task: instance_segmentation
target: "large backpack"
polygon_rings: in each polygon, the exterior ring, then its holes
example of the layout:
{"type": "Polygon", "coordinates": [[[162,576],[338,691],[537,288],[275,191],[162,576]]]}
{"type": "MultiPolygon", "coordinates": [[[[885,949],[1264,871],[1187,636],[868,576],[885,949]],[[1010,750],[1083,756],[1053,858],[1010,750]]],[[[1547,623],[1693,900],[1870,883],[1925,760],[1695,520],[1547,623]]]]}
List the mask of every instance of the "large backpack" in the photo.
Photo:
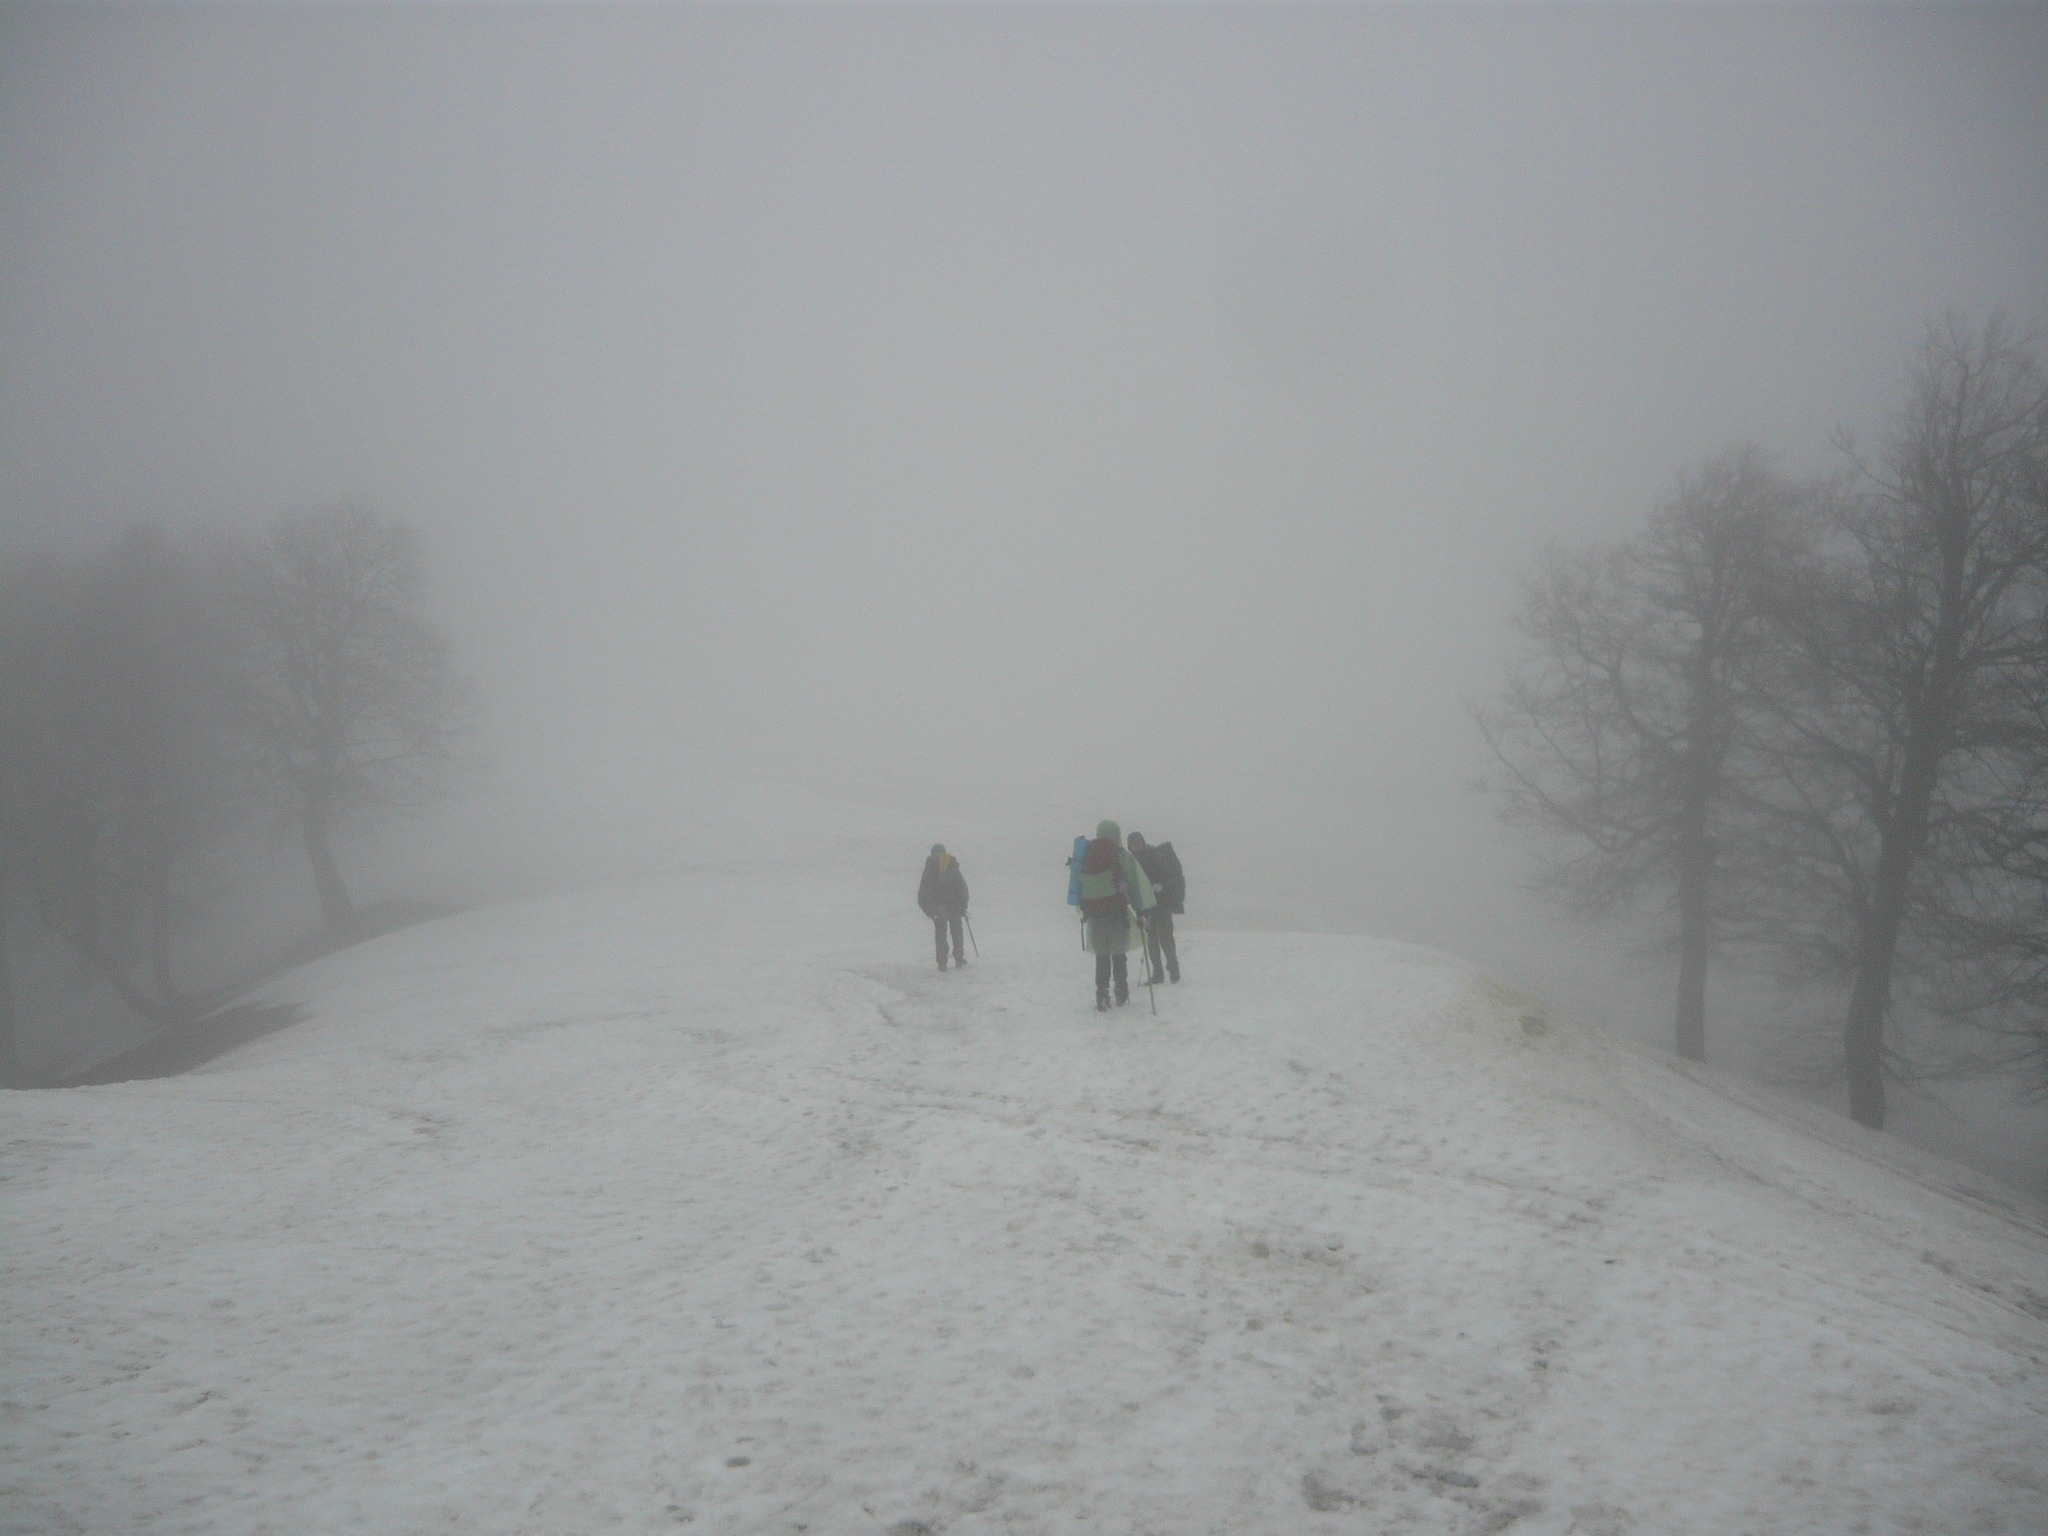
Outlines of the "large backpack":
{"type": "Polygon", "coordinates": [[[1072,852],[1068,861],[1069,881],[1067,905],[1079,907],[1081,903],[1081,890],[1082,868],[1089,840],[1085,835],[1075,836],[1072,852]]]}
{"type": "Polygon", "coordinates": [[[1118,843],[1108,839],[1097,839],[1088,843],[1081,863],[1080,904],[1083,912],[1091,916],[1108,916],[1120,912],[1130,905],[1129,893],[1124,878],[1118,843]]]}

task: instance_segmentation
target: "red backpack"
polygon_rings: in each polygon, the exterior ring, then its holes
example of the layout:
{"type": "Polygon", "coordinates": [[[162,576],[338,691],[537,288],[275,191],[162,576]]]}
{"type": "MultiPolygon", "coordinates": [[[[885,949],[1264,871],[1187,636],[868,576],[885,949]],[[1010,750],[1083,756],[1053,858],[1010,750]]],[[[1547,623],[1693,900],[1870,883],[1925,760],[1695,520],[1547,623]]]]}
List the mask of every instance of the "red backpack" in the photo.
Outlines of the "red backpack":
{"type": "Polygon", "coordinates": [[[1096,839],[1089,843],[1081,866],[1080,905],[1089,916],[1109,916],[1120,912],[1131,904],[1119,855],[1121,851],[1117,843],[1108,839],[1096,839]]]}

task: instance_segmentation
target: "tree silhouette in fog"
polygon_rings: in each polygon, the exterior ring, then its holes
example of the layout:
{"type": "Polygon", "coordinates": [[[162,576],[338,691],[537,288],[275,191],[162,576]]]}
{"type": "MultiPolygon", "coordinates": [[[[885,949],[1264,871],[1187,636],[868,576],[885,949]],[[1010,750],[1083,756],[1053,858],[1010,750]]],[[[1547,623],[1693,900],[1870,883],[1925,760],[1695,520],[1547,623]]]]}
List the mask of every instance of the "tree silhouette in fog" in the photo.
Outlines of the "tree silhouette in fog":
{"type": "Polygon", "coordinates": [[[1499,766],[1492,781],[1509,818],[1562,835],[1544,878],[1549,889],[1584,909],[1609,913],[1660,890],[1676,905],[1681,952],[1677,1039],[1682,1055],[1703,1056],[1705,963],[1717,933],[1772,950],[1788,976],[1845,990],[1839,1062],[1856,1120],[1883,1125],[1887,1077],[1937,1071],[1940,1061],[1913,1060],[1886,1026],[1909,995],[1915,1018],[1969,1022],[2018,1038],[2021,1054],[2048,1055],[2048,391],[2031,338],[1995,319],[1975,328],[1953,316],[1928,328],[1904,404],[1876,458],[1849,451],[1850,475],[1831,487],[1794,487],[1772,476],[1753,452],[1735,452],[1687,479],[1635,543],[1545,557],[1515,620],[1525,642],[1498,700],[1476,713],[1499,766]]]}
{"type": "Polygon", "coordinates": [[[159,1025],[183,1022],[197,1005],[172,975],[172,935],[182,900],[176,873],[182,863],[218,835],[230,811],[222,772],[216,613],[191,562],[158,528],[132,528],[107,549],[74,563],[46,561],[13,572],[11,600],[21,605],[9,626],[10,796],[16,806],[18,848],[40,919],[68,945],[87,974],[110,983],[133,1011],[159,1025]]]}
{"type": "Polygon", "coordinates": [[[1849,989],[1842,1040],[1852,1116],[1870,1126],[1883,1125],[1887,1068],[1901,1065],[1886,1029],[1902,980],[1919,976],[1962,1000],[1955,965],[1967,961],[2013,966],[2006,1001],[2025,1000],[2028,954],[2040,956],[2043,698],[2048,696],[2048,390],[2030,339],[1995,320],[1974,328],[1953,316],[1928,327],[1907,398],[1875,460],[1852,455],[1857,481],[1825,514],[1816,555],[1796,570],[1774,624],[1784,646],[1780,681],[1773,686],[1774,835],[1788,893],[1780,938],[1843,976],[1849,989]]]}
{"type": "Polygon", "coordinates": [[[366,507],[345,506],[279,517],[260,537],[228,545],[223,557],[228,613],[236,635],[230,691],[234,719],[251,748],[261,784],[295,820],[308,856],[324,922],[339,934],[353,928],[354,911],[331,840],[338,821],[421,804],[453,793],[461,778],[460,747],[475,725],[472,692],[453,664],[450,644],[429,616],[429,587],[423,547],[415,531],[366,507]]]}
{"type": "Polygon", "coordinates": [[[1706,981],[1724,886],[1745,870],[1744,801],[1738,783],[1749,708],[1746,675],[1762,639],[1773,574],[1796,548],[1797,509],[1809,493],[1772,473],[1758,449],[1731,450],[1681,480],[1639,539],[1615,547],[1548,551],[1525,587],[1514,623],[1524,642],[1495,701],[1474,713],[1499,766],[1491,781],[1510,820],[1559,835],[1541,880],[1546,891],[1584,912],[1608,913],[1657,892],[1675,907],[1679,954],[1675,1033],[1679,1054],[1702,1061],[1706,1055],[1706,981]]]}

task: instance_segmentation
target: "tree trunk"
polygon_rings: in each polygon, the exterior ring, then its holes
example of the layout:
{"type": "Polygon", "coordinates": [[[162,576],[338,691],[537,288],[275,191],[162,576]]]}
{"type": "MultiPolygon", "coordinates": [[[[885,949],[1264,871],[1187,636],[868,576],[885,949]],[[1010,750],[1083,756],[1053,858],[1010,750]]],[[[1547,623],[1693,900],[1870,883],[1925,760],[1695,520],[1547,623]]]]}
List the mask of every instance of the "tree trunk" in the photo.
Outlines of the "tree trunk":
{"type": "Polygon", "coordinates": [[[1883,1071],[1884,1033],[1899,939],[1904,927],[1913,872],[1925,845],[1940,767],[1950,668],[1938,665],[1936,681],[1923,696],[1909,742],[1897,793],[1883,830],[1869,904],[1862,914],[1850,1003],[1845,1022],[1844,1049],[1852,1119],[1881,1130],[1886,1111],[1883,1071]]]}
{"type": "Polygon", "coordinates": [[[353,928],[354,912],[331,847],[328,826],[329,806],[323,798],[308,798],[302,818],[302,835],[312,868],[323,921],[329,930],[338,935],[347,935],[353,928]]]}
{"type": "Polygon", "coordinates": [[[1679,874],[1680,960],[1676,1006],[1676,1050],[1681,1057],[1705,1063],[1706,980],[1711,941],[1710,893],[1714,845],[1704,835],[1688,832],[1683,841],[1679,874]]]}
{"type": "Polygon", "coordinates": [[[1897,922],[1886,925],[1875,921],[1859,942],[1856,974],[1845,1025],[1844,1054],[1852,1119],[1874,1129],[1882,1129],[1886,1113],[1886,1093],[1883,1072],[1883,1035],[1889,997],[1892,963],[1896,950],[1897,922]]]}
{"type": "Polygon", "coordinates": [[[1876,1129],[1883,1128],[1886,1111],[1883,1065],[1884,1033],[1899,938],[1903,930],[1912,871],[1924,843],[1934,781],[1933,764],[1922,769],[1916,755],[1909,759],[1892,816],[1884,832],[1870,901],[1863,914],[1858,940],[1852,993],[1845,1022],[1844,1055],[1852,1119],[1876,1129]]]}
{"type": "Polygon", "coordinates": [[[1682,761],[1678,813],[1678,890],[1680,925],[1680,960],[1675,1019],[1676,1049],[1681,1058],[1706,1062],[1706,979],[1712,940],[1711,890],[1716,847],[1708,831],[1714,804],[1722,789],[1724,767],[1723,726],[1725,702],[1716,678],[1719,649],[1719,625],[1703,619],[1700,648],[1691,662],[1686,747],[1682,761]]]}

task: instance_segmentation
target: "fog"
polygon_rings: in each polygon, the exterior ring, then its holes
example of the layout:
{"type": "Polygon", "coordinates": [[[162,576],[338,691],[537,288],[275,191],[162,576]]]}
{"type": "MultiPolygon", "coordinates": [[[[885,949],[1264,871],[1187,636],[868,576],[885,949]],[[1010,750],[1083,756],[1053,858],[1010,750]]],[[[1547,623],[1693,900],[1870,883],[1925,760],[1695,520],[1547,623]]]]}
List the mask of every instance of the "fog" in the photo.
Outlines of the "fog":
{"type": "Polygon", "coordinates": [[[720,822],[733,776],[772,775],[933,808],[933,837],[976,816],[1044,832],[1051,902],[1069,835],[1115,815],[1223,871],[1245,908],[1440,944],[1592,999],[1606,971],[1519,891],[1523,858],[1469,784],[1482,752],[1464,703],[1495,685],[1516,578],[1543,542],[1622,535],[1685,467],[1733,441],[1759,441],[1792,470],[1826,466],[1835,425],[1873,429],[1896,404],[1920,328],[1944,309],[2038,318],[2048,280],[2048,9],[1727,7],[8,7],[0,24],[0,556],[85,541],[140,518],[200,529],[355,499],[417,525],[431,541],[440,615],[489,704],[494,848],[630,850],[632,828],[720,822]]]}

